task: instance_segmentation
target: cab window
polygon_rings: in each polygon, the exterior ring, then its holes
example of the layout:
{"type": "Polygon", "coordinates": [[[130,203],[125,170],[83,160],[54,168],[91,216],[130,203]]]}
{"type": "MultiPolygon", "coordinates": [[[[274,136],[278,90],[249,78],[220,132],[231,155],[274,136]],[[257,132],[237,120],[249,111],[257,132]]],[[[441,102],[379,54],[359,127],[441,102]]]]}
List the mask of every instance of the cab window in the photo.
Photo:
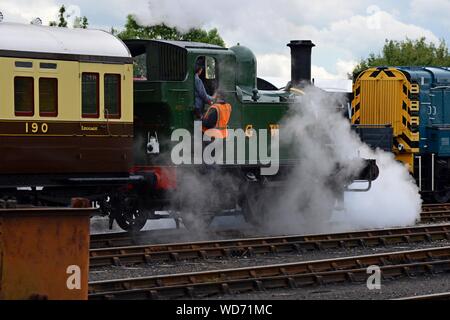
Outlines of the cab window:
{"type": "Polygon", "coordinates": [[[99,118],[99,73],[82,73],[82,118],[99,118]]]}
{"type": "Polygon", "coordinates": [[[205,79],[208,80],[215,80],[216,78],[216,63],[214,58],[210,57],[206,57],[205,66],[205,79]]]}
{"type": "Polygon", "coordinates": [[[201,66],[204,70],[200,77],[204,84],[206,90],[208,94],[212,96],[215,92],[218,86],[218,75],[216,59],[210,56],[199,56],[196,61],[196,66],[201,66]]]}
{"type": "Polygon", "coordinates": [[[14,77],[14,100],[15,116],[34,116],[34,77],[14,77]]]}

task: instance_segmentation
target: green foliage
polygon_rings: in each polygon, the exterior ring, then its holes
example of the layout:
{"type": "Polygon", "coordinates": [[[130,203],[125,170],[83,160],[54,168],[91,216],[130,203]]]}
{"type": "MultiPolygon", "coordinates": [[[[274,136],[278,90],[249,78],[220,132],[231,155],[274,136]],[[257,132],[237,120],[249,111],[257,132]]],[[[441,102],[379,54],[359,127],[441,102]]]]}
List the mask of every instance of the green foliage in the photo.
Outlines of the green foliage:
{"type": "Polygon", "coordinates": [[[78,28],[87,29],[88,24],[89,26],[88,20],[86,16],[82,16],[84,17],[75,17],[74,24],[73,28],[78,28]]]}
{"type": "MultiPolygon", "coordinates": [[[[59,12],[58,16],[59,22],[53,21],[49,21],[49,26],[68,27],[68,23],[67,18],[66,9],[64,5],[62,5],[59,10],[59,12]]],[[[81,28],[85,29],[89,26],[88,20],[86,16],[82,16],[84,17],[75,17],[74,22],[74,28],[81,28]]]]}
{"type": "MultiPolygon", "coordinates": [[[[217,29],[205,30],[197,28],[193,28],[184,33],[180,31],[175,27],[170,27],[164,24],[145,26],[139,24],[133,15],[128,15],[124,30],[119,33],[113,28],[111,29],[111,33],[124,40],[127,39],[159,39],[198,42],[213,44],[225,47],[225,43],[219,34],[217,29]]],[[[138,77],[146,75],[146,62],[144,56],[139,56],[134,58],[134,76],[138,77]]]]}
{"type": "Polygon", "coordinates": [[[180,40],[190,41],[195,42],[199,42],[213,44],[223,47],[225,47],[225,43],[219,34],[217,29],[215,28],[212,29],[208,31],[202,29],[195,28],[191,29],[186,33],[184,34],[180,40]]]}
{"type": "Polygon", "coordinates": [[[385,40],[385,43],[381,53],[377,55],[372,52],[367,59],[362,59],[353,71],[353,76],[355,77],[362,71],[368,68],[378,66],[450,66],[450,58],[448,48],[444,40],[441,40],[437,48],[433,42],[427,43],[426,38],[424,37],[417,40],[408,39],[401,41],[385,40]]]}
{"type": "Polygon", "coordinates": [[[59,10],[59,12],[58,16],[59,22],[53,21],[50,22],[49,25],[50,26],[67,27],[67,21],[65,16],[66,10],[65,6],[63,5],[62,5],[59,10]]]}
{"type": "Polygon", "coordinates": [[[205,30],[197,28],[193,28],[184,33],[180,31],[175,27],[170,27],[164,24],[149,26],[143,26],[138,23],[133,15],[128,15],[124,30],[118,34],[118,37],[122,39],[155,39],[176,40],[198,42],[213,44],[225,47],[225,43],[219,34],[217,29],[205,30]]]}

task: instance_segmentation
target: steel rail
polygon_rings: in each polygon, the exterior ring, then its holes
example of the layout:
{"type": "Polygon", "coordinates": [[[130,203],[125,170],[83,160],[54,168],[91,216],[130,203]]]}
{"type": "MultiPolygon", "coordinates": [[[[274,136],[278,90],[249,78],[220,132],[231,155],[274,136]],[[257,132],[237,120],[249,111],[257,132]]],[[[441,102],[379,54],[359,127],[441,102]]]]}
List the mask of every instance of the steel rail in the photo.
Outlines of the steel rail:
{"type": "MultiPolygon", "coordinates": [[[[165,238],[169,239],[172,237],[177,237],[190,236],[189,231],[182,229],[161,229],[157,230],[148,230],[135,233],[121,232],[98,234],[91,235],[90,246],[93,249],[111,247],[134,246],[149,240],[156,239],[160,240],[165,238]]],[[[244,237],[248,234],[254,233],[255,232],[249,229],[247,230],[208,230],[204,233],[212,237],[221,238],[235,238],[244,237]]]]}
{"type": "Polygon", "coordinates": [[[450,300],[450,292],[446,292],[444,293],[440,293],[423,295],[406,297],[394,299],[393,300],[437,300],[450,300]]]}
{"type": "Polygon", "coordinates": [[[394,244],[407,243],[428,242],[442,240],[450,240],[450,224],[438,225],[391,229],[373,230],[344,233],[270,237],[240,239],[167,244],[157,245],[141,245],[137,246],[95,249],[90,249],[90,267],[101,267],[113,265],[122,265],[168,261],[216,258],[235,256],[299,252],[324,249],[385,246],[394,244]]]}
{"type": "Polygon", "coordinates": [[[445,222],[450,221],[450,211],[429,211],[427,212],[422,212],[421,215],[421,222],[445,222]]]}
{"type": "MultiPolygon", "coordinates": [[[[163,237],[170,237],[171,233],[177,236],[184,233],[179,229],[171,229],[169,230],[155,230],[143,231],[133,234],[125,232],[120,232],[91,235],[91,240],[90,247],[93,248],[118,247],[127,246],[135,246],[149,239],[157,239],[163,237]]],[[[443,222],[450,221],[450,204],[427,204],[422,206],[421,221],[429,223],[436,222],[443,222]]],[[[223,230],[219,231],[208,231],[212,236],[228,238],[246,237],[247,234],[254,234],[255,230],[223,230]]],[[[183,232],[188,236],[188,231],[183,232]]]]}
{"type": "MultiPolygon", "coordinates": [[[[110,247],[118,247],[135,246],[152,240],[163,241],[169,241],[174,238],[182,238],[184,237],[191,238],[192,234],[188,230],[180,229],[160,229],[156,230],[149,230],[141,231],[136,233],[120,232],[97,234],[91,235],[91,240],[90,245],[91,249],[105,248],[110,247]]],[[[236,230],[229,229],[231,230],[206,230],[205,235],[213,239],[233,239],[246,237],[255,233],[255,231],[250,229],[236,230]]]]}
{"type": "Polygon", "coordinates": [[[450,210],[450,203],[436,203],[432,204],[426,204],[422,205],[422,210],[423,212],[436,211],[445,211],[449,212],[450,210]]]}
{"type": "Polygon", "coordinates": [[[207,296],[217,294],[230,294],[248,291],[258,291],[279,288],[296,288],[316,284],[320,285],[341,282],[357,282],[366,281],[368,276],[367,267],[374,265],[379,266],[383,279],[391,279],[402,276],[414,276],[424,274],[450,272],[450,247],[417,250],[393,252],[378,254],[282,264],[231,269],[135,278],[89,282],[89,299],[155,299],[162,298],[169,299],[207,296]]]}

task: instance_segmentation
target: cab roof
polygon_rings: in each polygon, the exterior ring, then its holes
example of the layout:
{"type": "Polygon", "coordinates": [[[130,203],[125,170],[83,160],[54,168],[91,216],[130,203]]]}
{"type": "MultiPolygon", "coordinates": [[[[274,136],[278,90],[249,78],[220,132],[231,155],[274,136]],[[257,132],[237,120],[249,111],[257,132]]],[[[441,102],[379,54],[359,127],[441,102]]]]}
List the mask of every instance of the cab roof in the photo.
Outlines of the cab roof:
{"type": "Polygon", "coordinates": [[[124,42],[128,47],[131,52],[132,56],[136,56],[144,52],[145,52],[145,48],[147,44],[152,43],[161,43],[170,45],[181,48],[186,50],[193,49],[197,49],[220,50],[227,50],[229,49],[216,45],[197,42],[182,41],[166,40],[157,40],[135,39],[131,39],[129,40],[124,40],[124,42]]]}

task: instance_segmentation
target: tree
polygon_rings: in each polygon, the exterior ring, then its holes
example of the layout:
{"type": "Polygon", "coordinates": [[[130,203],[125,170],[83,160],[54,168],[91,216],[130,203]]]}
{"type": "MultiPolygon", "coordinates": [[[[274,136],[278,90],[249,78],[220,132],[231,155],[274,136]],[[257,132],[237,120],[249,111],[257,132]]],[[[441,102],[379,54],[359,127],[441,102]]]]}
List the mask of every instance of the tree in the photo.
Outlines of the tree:
{"type": "MultiPolygon", "coordinates": [[[[59,22],[53,21],[49,21],[49,26],[68,27],[68,23],[67,19],[70,15],[67,15],[65,6],[61,5],[58,16],[59,22]]],[[[73,27],[76,28],[81,28],[86,29],[89,24],[86,16],[82,16],[84,17],[75,17],[74,20],[73,27]]]]}
{"type": "Polygon", "coordinates": [[[89,23],[88,24],[88,20],[86,16],[82,16],[84,17],[75,17],[74,22],[74,28],[79,28],[86,29],[89,23]]]}
{"type": "Polygon", "coordinates": [[[124,30],[118,34],[118,37],[122,39],[155,39],[176,40],[198,42],[213,44],[225,47],[225,43],[219,34],[217,29],[215,28],[208,31],[198,28],[192,28],[186,32],[181,32],[175,27],[171,27],[164,24],[161,24],[149,26],[143,26],[138,23],[133,15],[128,15],[124,30]]]}
{"type": "MultiPolygon", "coordinates": [[[[161,24],[149,26],[140,25],[133,15],[128,15],[124,30],[119,33],[113,28],[111,28],[111,33],[124,40],[129,39],[155,39],[176,40],[183,41],[200,42],[218,45],[224,47],[225,47],[225,43],[219,34],[216,28],[209,30],[209,31],[197,28],[192,28],[186,32],[181,32],[175,27],[169,27],[163,23],[161,24]]],[[[143,76],[146,72],[146,61],[144,56],[139,56],[134,58],[134,76],[143,76]]]]}
{"type": "Polygon", "coordinates": [[[65,16],[66,10],[65,6],[63,5],[62,5],[59,10],[59,14],[58,15],[59,20],[58,24],[56,21],[52,21],[48,24],[51,26],[66,27],[67,27],[67,21],[65,16]]]}
{"type": "Polygon", "coordinates": [[[412,40],[408,38],[403,41],[386,40],[383,48],[380,54],[377,55],[373,53],[370,54],[367,59],[361,59],[359,63],[353,70],[353,76],[356,77],[359,73],[368,68],[378,66],[450,66],[450,58],[448,48],[444,40],[441,40],[438,46],[431,42],[427,43],[426,38],[423,37],[417,40],[412,40]]]}
{"type": "Polygon", "coordinates": [[[220,36],[217,29],[215,28],[212,29],[208,31],[201,29],[200,29],[195,28],[190,30],[182,36],[182,40],[196,42],[200,42],[213,44],[218,45],[222,47],[225,47],[225,43],[221,37],[220,36]]]}

